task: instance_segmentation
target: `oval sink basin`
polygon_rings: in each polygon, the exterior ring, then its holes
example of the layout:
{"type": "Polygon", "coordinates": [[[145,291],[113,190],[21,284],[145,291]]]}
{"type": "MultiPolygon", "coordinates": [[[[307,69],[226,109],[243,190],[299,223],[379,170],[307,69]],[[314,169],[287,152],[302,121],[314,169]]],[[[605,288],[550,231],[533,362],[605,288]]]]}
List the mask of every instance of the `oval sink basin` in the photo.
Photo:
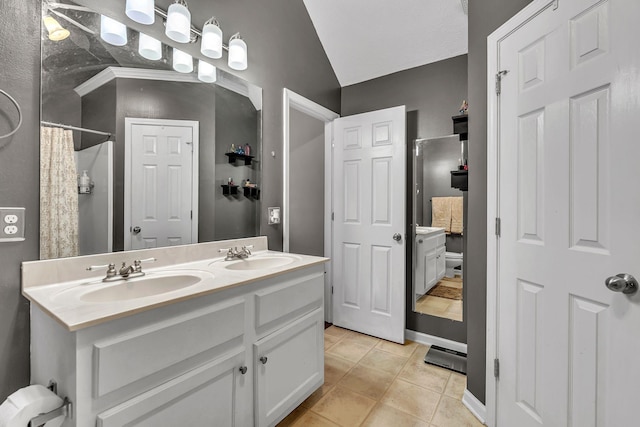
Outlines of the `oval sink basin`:
{"type": "Polygon", "coordinates": [[[237,270],[241,271],[270,269],[273,268],[282,267],[297,261],[299,258],[291,256],[260,256],[262,257],[251,258],[235,261],[220,261],[215,263],[217,267],[222,267],[229,270],[237,270]]]}
{"type": "Polygon", "coordinates": [[[120,281],[112,284],[94,285],[96,288],[84,293],[80,297],[80,301],[91,302],[109,302],[129,300],[159,295],[178,290],[198,284],[202,280],[202,276],[186,273],[184,274],[142,276],[144,277],[120,281]]]}

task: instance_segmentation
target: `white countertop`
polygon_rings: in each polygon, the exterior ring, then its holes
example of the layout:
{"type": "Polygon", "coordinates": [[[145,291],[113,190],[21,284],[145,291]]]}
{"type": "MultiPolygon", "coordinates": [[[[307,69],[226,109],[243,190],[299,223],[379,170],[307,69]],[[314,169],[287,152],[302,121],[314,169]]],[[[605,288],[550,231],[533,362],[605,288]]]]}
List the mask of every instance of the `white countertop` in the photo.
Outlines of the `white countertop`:
{"type": "Polygon", "coordinates": [[[432,235],[438,234],[445,233],[445,229],[440,227],[439,227],[438,227],[416,226],[416,234],[418,235],[422,235],[424,236],[434,234],[432,235]]]}
{"type": "MultiPolygon", "coordinates": [[[[169,275],[186,275],[200,278],[198,282],[189,286],[155,295],[112,301],[91,302],[85,296],[95,290],[122,284],[124,280],[113,282],[103,282],[104,271],[92,272],[93,277],[86,277],[54,283],[26,283],[24,278],[25,264],[34,264],[43,262],[23,263],[23,295],[47,313],[71,332],[111,320],[128,316],[151,309],[217,292],[234,287],[259,281],[326,262],[327,258],[278,252],[266,250],[256,250],[248,260],[281,257],[288,264],[273,267],[250,270],[234,270],[227,268],[233,264],[245,262],[241,260],[233,261],[224,261],[224,256],[200,259],[190,262],[168,265],[152,268],[153,264],[145,265],[143,269],[147,275],[125,281],[135,287],[136,281],[169,275]]],[[[42,270],[37,275],[32,273],[26,276],[38,276],[36,282],[41,282],[42,270]]],[[[68,264],[69,260],[59,260],[68,264]]],[[[165,252],[172,250],[164,247],[165,252]]],[[[138,255],[145,255],[142,250],[138,255]]],[[[119,253],[122,258],[126,253],[119,253]]],[[[118,255],[108,254],[113,257],[118,255]]]]}

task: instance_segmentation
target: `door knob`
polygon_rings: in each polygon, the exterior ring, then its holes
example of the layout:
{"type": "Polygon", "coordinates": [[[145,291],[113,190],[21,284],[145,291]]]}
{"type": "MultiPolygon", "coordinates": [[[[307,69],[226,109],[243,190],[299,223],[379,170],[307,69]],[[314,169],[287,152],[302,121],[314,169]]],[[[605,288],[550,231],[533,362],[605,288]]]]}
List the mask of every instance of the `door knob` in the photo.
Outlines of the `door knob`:
{"type": "Polygon", "coordinates": [[[248,369],[246,366],[241,366],[239,369],[239,370],[242,375],[246,374],[246,373],[248,369]]]}
{"type": "Polygon", "coordinates": [[[402,237],[400,233],[396,233],[393,235],[393,239],[396,241],[400,242],[402,239],[402,237]]]}
{"type": "Polygon", "coordinates": [[[615,292],[621,292],[625,294],[633,294],[637,292],[638,288],[638,282],[632,275],[621,273],[614,276],[612,276],[606,279],[605,284],[607,288],[615,292]]]}
{"type": "Polygon", "coordinates": [[[132,228],[132,233],[135,234],[139,234],[141,231],[141,227],[137,226],[136,226],[132,228]]]}
{"type": "Polygon", "coordinates": [[[268,359],[266,356],[263,356],[259,358],[259,360],[262,364],[266,364],[268,359]]]}

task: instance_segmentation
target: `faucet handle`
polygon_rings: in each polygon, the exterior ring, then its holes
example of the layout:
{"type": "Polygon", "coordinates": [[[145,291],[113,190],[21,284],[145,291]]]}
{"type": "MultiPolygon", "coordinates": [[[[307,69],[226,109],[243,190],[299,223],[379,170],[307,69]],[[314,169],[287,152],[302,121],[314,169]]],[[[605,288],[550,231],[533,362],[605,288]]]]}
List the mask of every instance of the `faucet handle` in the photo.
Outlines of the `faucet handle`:
{"type": "Polygon", "coordinates": [[[90,266],[86,268],[87,271],[91,271],[99,269],[108,268],[108,272],[113,270],[114,273],[115,271],[115,265],[114,263],[110,263],[110,264],[90,266]]]}
{"type": "Polygon", "coordinates": [[[134,272],[139,273],[142,271],[142,263],[145,262],[153,262],[157,261],[157,259],[153,257],[149,258],[140,260],[134,260],[134,272]]]}
{"type": "Polygon", "coordinates": [[[249,250],[254,248],[254,245],[245,245],[247,246],[242,246],[242,250],[248,255],[251,255],[251,250],[249,250]]]}
{"type": "Polygon", "coordinates": [[[221,253],[227,252],[228,253],[233,253],[233,248],[229,247],[231,248],[220,248],[218,252],[221,253]]]}

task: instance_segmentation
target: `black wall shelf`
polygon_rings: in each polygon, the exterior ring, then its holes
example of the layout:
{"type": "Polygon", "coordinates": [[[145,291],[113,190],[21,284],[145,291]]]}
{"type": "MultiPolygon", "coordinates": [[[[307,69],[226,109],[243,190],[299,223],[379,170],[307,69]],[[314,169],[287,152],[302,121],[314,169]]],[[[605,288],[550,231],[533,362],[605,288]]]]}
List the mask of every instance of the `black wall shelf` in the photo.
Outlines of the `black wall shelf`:
{"type": "Polygon", "coordinates": [[[259,201],[260,195],[260,189],[256,187],[243,187],[244,195],[249,198],[254,198],[259,201]]]}
{"type": "Polygon", "coordinates": [[[456,188],[462,191],[468,191],[468,170],[455,170],[450,172],[451,174],[451,187],[456,188]]]}
{"type": "Polygon", "coordinates": [[[238,186],[236,185],[228,185],[224,184],[221,186],[223,190],[223,195],[233,195],[237,194],[238,190],[238,186]]]}
{"type": "Polygon", "coordinates": [[[229,152],[231,153],[225,153],[225,155],[229,157],[229,163],[233,164],[238,160],[243,160],[245,165],[251,165],[253,157],[255,156],[253,156],[242,154],[233,153],[229,152]]]}
{"type": "Polygon", "coordinates": [[[468,114],[462,114],[464,115],[452,116],[453,124],[453,134],[459,134],[460,141],[468,139],[468,114]]]}

